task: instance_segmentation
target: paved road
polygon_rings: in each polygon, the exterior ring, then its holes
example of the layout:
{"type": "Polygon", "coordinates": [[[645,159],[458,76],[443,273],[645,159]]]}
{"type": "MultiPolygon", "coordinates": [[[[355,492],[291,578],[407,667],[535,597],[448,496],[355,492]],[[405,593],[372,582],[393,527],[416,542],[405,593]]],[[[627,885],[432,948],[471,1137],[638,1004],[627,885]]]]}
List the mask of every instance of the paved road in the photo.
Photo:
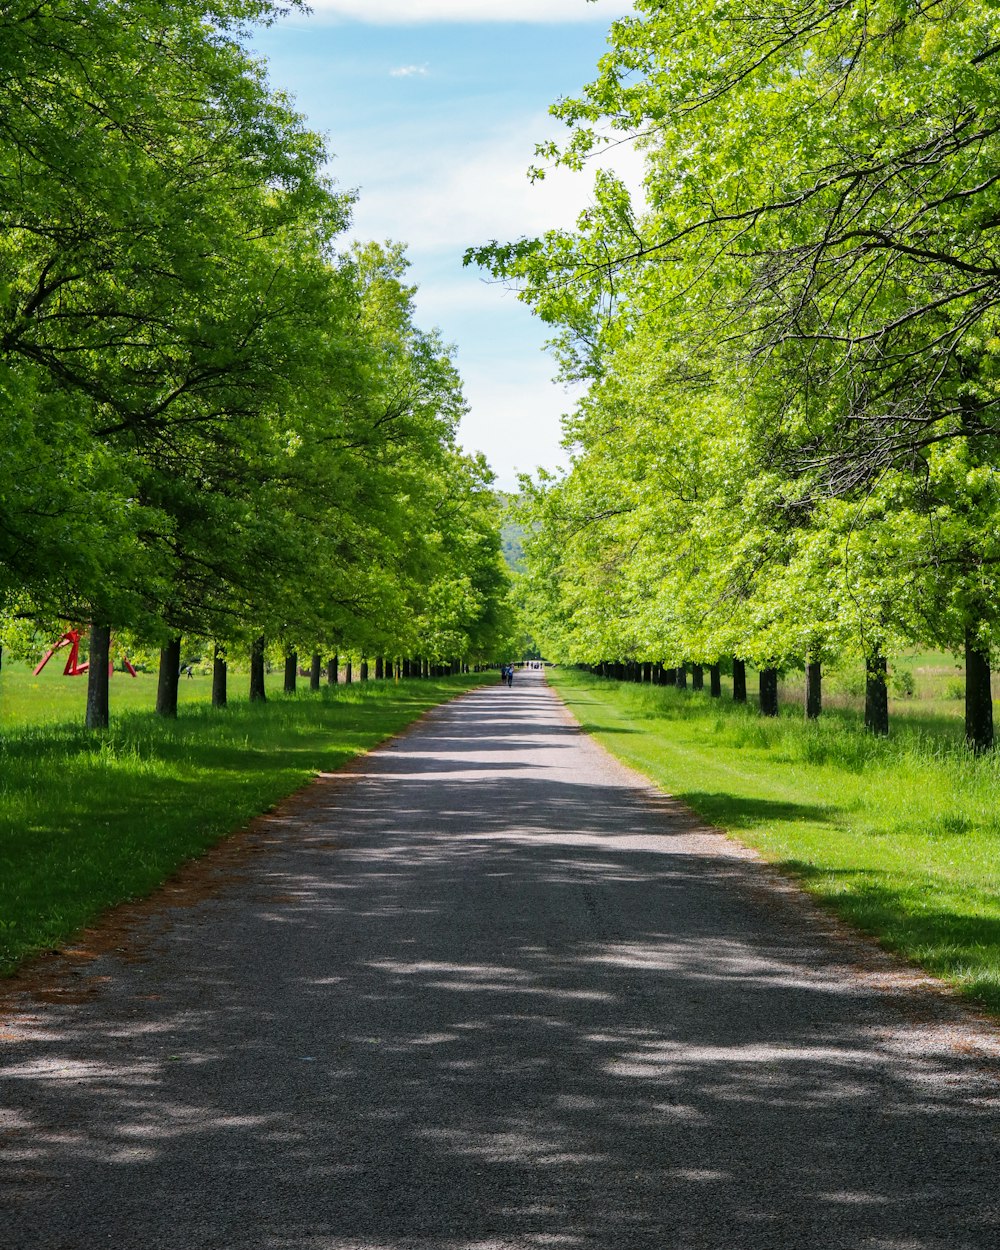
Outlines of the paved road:
{"type": "Polygon", "coordinates": [[[1000,1242],[1000,1109],[989,1040],[946,1002],[908,988],[874,963],[855,972],[856,952],[772,883],[771,873],[717,835],[705,833],[587,740],[540,681],[520,676],[511,691],[495,686],[458,700],[367,760],[351,778],[322,781],[303,805],[270,820],[244,870],[169,919],[152,917],[113,950],[0,1023],[0,1243],[8,1250],[536,1250],[995,1249],[1000,1242]]]}

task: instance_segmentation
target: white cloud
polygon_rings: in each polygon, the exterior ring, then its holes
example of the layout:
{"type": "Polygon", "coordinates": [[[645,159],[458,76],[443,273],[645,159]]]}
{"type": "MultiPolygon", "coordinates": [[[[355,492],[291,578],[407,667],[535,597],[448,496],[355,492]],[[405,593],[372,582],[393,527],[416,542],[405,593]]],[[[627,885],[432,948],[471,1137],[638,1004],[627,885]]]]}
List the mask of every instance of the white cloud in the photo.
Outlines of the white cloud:
{"type": "MultiPolygon", "coordinates": [[[[494,238],[502,240],[537,235],[555,227],[570,228],[590,200],[592,174],[557,169],[539,183],[532,184],[525,173],[532,162],[535,140],[551,132],[551,120],[543,116],[517,119],[515,123],[476,142],[461,143],[456,139],[426,143],[424,135],[397,133],[392,151],[381,152],[381,171],[358,178],[361,194],[356,208],[353,234],[359,238],[401,238],[414,251],[461,251],[494,238]]],[[[641,194],[642,158],[630,145],[622,145],[605,158],[638,198],[641,194]]]]}
{"type": "Polygon", "coordinates": [[[633,11],[629,0],[595,0],[591,4],[585,0],[311,0],[311,7],[318,16],[324,15],[361,21],[371,24],[414,24],[434,22],[510,22],[554,23],[598,21],[605,22],[633,11]]]}
{"type": "Polygon", "coordinates": [[[517,315],[530,316],[527,307],[519,304],[514,293],[499,283],[490,281],[473,271],[459,269],[457,257],[453,269],[460,275],[455,278],[443,278],[436,275],[431,279],[423,279],[418,286],[415,302],[418,313],[418,324],[423,326],[438,325],[449,326],[459,318],[471,315],[494,312],[499,308],[513,309],[517,315]]]}
{"type": "Polygon", "coordinates": [[[541,464],[551,469],[569,463],[567,454],[560,444],[562,430],[558,417],[574,409],[575,395],[549,379],[553,369],[552,361],[539,355],[532,360],[519,360],[516,377],[512,379],[510,367],[463,369],[464,388],[471,410],[461,423],[458,440],[467,451],[484,451],[497,476],[500,489],[515,489],[519,472],[532,472],[541,464]]]}
{"type": "Polygon", "coordinates": [[[390,77],[403,78],[417,76],[427,76],[429,73],[429,67],[426,63],[421,65],[407,65],[394,68],[389,71],[390,77]]]}

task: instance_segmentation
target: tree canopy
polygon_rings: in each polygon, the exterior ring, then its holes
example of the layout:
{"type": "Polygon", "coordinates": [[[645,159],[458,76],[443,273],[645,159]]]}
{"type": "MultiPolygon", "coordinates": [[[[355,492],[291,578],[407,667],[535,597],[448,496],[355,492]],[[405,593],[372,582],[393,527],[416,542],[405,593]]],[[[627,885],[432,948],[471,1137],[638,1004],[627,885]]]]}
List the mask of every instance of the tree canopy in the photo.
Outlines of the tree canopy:
{"type": "Polygon", "coordinates": [[[981,679],[997,641],[998,286],[994,236],[1000,217],[1000,16],[984,0],[802,0],[763,6],[744,0],[637,0],[635,15],[615,23],[595,80],[552,110],[567,126],[566,140],[541,146],[539,177],[552,162],[582,169],[596,154],[630,142],[643,151],[645,176],[641,200],[606,168],[595,175],[593,202],[571,230],[472,249],[468,256],[508,281],[553,329],[563,374],[588,381],[588,394],[566,427],[573,465],[566,478],[535,487],[530,509],[532,578],[558,654],[583,661],[715,662],[733,654],[766,669],[860,651],[878,682],[887,654],[916,640],[965,651],[968,672],[981,674],[967,706],[967,736],[978,749],[992,744],[981,679]]]}
{"type": "Polygon", "coordinates": [[[107,5],[84,0],[13,0],[0,8],[0,356],[0,608],[6,620],[95,622],[164,644],[183,633],[241,647],[262,635],[290,646],[467,661],[502,643],[505,586],[487,469],[458,452],[455,430],[465,405],[451,349],[416,325],[399,245],[340,246],[352,199],[329,180],[325,147],[245,48],[248,23],[275,21],[283,7],[261,0],[133,0],[107,5]],[[450,576],[460,604],[435,589],[450,576]]]}

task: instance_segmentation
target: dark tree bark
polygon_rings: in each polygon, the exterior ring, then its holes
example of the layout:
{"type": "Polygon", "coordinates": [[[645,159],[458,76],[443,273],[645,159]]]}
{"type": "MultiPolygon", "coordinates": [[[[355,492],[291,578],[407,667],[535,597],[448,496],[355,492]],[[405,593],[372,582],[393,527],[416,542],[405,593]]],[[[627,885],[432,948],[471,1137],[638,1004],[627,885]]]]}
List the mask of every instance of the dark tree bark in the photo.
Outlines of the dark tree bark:
{"type": "Polygon", "coordinates": [[[692,664],[692,678],[691,685],[693,691],[702,691],[704,688],[704,672],[702,664],[692,664]]]}
{"type": "Polygon", "coordinates": [[[260,636],[252,642],[250,662],[250,678],[249,697],[251,702],[266,701],[265,678],[265,654],[266,640],[265,636],[260,636]]]}
{"type": "Polygon", "coordinates": [[[286,654],[284,662],[284,683],[283,688],[285,694],[295,694],[297,686],[298,662],[298,655],[295,651],[286,654]]]}
{"type": "Polygon", "coordinates": [[[759,703],[760,713],[765,716],[774,717],[778,715],[778,670],[774,668],[759,669],[759,703]]]}
{"type": "Polygon", "coordinates": [[[822,707],[822,666],[819,660],[812,659],[807,662],[806,669],[805,708],[805,716],[809,719],[816,719],[821,715],[822,707]]]}
{"type": "Polygon", "coordinates": [[[887,662],[885,656],[878,652],[866,659],[866,691],[864,724],[867,730],[879,736],[886,736],[889,732],[887,676],[887,662]]]}
{"type": "Polygon", "coordinates": [[[331,685],[336,685],[339,681],[339,656],[335,653],[328,659],[327,672],[327,682],[331,685]]]}
{"type": "Polygon", "coordinates": [[[992,749],[994,744],[993,714],[989,652],[979,641],[975,629],[967,626],[965,633],[965,657],[966,679],[965,702],[965,733],[967,742],[976,754],[982,754],[992,749]]]}
{"type": "Polygon", "coordinates": [[[720,665],[717,663],[710,666],[709,670],[710,678],[710,695],[714,698],[721,698],[721,674],[720,665]]]}
{"type": "Polygon", "coordinates": [[[106,729],[109,724],[109,692],[110,626],[93,624],[90,631],[89,648],[89,662],[85,724],[88,729],[106,729]]]}
{"type": "Polygon", "coordinates": [[[430,677],[430,664],[427,658],[422,658],[420,665],[420,673],[421,677],[426,679],[430,677]]]}
{"type": "Polygon", "coordinates": [[[732,662],[733,672],[733,701],[744,705],[747,701],[746,670],[745,662],[741,659],[734,658],[732,662]]]}
{"type": "Polygon", "coordinates": [[[651,680],[653,684],[658,686],[664,684],[664,668],[662,662],[656,662],[653,666],[651,680]]]}
{"type": "Polygon", "coordinates": [[[317,652],[312,654],[310,673],[310,691],[318,691],[320,688],[321,680],[322,662],[321,655],[317,652]]]}
{"type": "Polygon", "coordinates": [[[402,662],[402,675],[405,680],[411,677],[411,660],[405,657],[402,662]]]}
{"type": "Polygon", "coordinates": [[[353,666],[352,659],[348,658],[345,662],[344,669],[344,684],[352,684],[353,680],[353,666]]]}
{"type": "Polygon", "coordinates": [[[670,686],[677,686],[677,670],[675,666],[664,667],[663,674],[663,684],[670,686]]]}
{"type": "Polygon", "coordinates": [[[383,657],[377,657],[375,663],[375,680],[383,680],[385,676],[385,663],[383,657]]]}
{"type": "Polygon", "coordinates": [[[676,667],[676,686],[680,689],[686,690],[688,685],[687,678],[687,664],[682,664],[676,667]]]}
{"type": "Polygon", "coordinates": [[[644,683],[652,683],[653,677],[653,666],[651,662],[643,662],[642,669],[642,679],[644,683]]]}
{"type": "Polygon", "coordinates": [[[158,715],[168,718],[176,718],[177,714],[181,648],[181,637],[178,635],[171,638],[165,647],[161,648],[160,653],[156,702],[155,709],[158,715]]]}
{"type": "Polygon", "coordinates": [[[224,653],[217,643],[214,648],[213,658],[212,703],[214,707],[225,707],[227,703],[227,664],[224,653]]]}
{"type": "Polygon", "coordinates": [[[367,682],[369,675],[369,668],[367,659],[361,659],[359,667],[359,680],[362,682],[367,682]]]}

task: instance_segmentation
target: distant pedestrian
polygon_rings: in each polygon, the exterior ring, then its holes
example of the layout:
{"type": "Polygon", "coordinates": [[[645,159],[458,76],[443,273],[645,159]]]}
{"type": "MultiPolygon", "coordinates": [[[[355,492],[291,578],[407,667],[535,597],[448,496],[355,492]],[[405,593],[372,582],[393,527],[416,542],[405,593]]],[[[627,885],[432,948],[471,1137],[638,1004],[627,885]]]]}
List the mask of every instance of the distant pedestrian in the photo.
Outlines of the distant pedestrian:
{"type": "Polygon", "coordinates": [[[506,674],[507,684],[508,688],[511,688],[513,684],[514,670],[513,664],[507,665],[506,674]]]}

